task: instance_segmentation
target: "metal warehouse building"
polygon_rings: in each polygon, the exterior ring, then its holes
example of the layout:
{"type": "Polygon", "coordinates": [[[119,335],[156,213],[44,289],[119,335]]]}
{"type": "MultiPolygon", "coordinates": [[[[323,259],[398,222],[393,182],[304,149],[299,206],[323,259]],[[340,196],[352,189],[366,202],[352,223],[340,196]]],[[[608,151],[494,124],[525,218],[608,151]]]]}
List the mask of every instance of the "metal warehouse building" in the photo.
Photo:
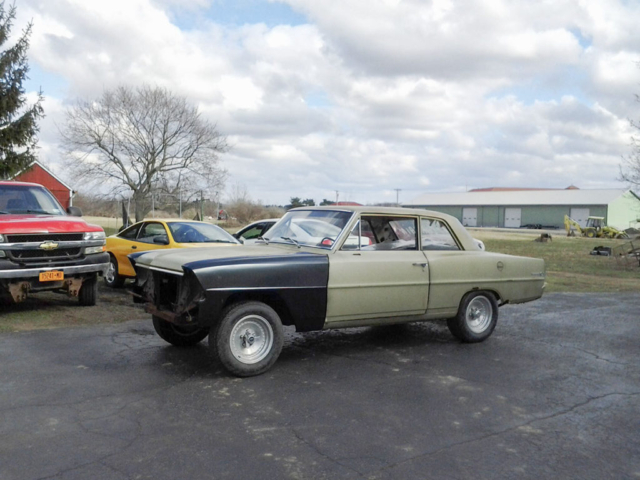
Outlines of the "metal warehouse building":
{"type": "Polygon", "coordinates": [[[589,216],[605,217],[607,224],[623,230],[637,225],[640,220],[640,197],[630,190],[609,189],[605,190],[587,190],[577,189],[555,190],[498,190],[488,189],[458,193],[431,193],[422,195],[403,205],[407,207],[424,208],[449,214],[459,219],[465,226],[518,228],[529,225],[563,228],[566,214],[584,226],[589,216]]]}

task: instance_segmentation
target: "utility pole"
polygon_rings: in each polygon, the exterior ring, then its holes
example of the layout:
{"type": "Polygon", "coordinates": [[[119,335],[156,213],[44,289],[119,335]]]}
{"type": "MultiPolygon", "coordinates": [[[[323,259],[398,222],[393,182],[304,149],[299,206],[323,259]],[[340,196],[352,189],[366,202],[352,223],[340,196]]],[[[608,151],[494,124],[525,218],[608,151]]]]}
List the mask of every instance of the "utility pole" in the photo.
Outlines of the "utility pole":
{"type": "Polygon", "coordinates": [[[396,192],[396,205],[399,206],[399,193],[402,189],[397,188],[393,190],[397,191],[396,192]]]}
{"type": "Polygon", "coordinates": [[[336,196],[336,203],[335,201],[336,205],[339,201],[339,191],[337,190],[335,190],[336,196]]]}
{"type": "Polygon", "coordinates": [[[200,194],[200,220],[203,221],[204,221],[204,205],[203,192],[201,189],[200,194]]]}

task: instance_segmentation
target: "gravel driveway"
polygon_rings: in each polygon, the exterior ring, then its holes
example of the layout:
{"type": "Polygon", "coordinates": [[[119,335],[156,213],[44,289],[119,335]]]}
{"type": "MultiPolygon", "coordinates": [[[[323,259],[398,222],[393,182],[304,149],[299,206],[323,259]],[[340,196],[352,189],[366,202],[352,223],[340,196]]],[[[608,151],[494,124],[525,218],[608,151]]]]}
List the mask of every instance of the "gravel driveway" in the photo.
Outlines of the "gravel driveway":
{"type": "Polygon", "coordinates": [[[61,479],[314,479],[357,478],[380,479],[472,479],[640,478],[640,296],[631,294],[548,294],[539,302],[502,308],[496,333],[483,344],[465,345],[455,342],[443,323],[430,323],[384,328],[364,328],[303,334],[288,332],[283,353],[273,369],[263,376],[244,379],[229,378],[209,357],[206,344],[185,350],[166,345],[153,332],[149,321],[0,334],[0,480],[61,479]]]}

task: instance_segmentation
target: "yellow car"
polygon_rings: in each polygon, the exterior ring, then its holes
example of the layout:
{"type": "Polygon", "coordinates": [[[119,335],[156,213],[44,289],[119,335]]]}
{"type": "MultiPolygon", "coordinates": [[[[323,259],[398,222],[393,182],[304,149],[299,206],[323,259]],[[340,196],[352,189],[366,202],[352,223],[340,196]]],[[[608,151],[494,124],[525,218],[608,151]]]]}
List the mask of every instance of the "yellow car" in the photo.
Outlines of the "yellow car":
{"type": "Polygon", "coordinates": [[[129,254],[137,252],[162,249],[193,247],[204,247],[219,246],[224,247],[241,245],[233,236],[221,228],[208,223],[181,219],[170,219],[166,220],[154,219],[146,219],[106,238],[106,249],[110,256],[110,263],[104,278],[106,285],[112,287],[121,287],[127,278],[135,278],[136,274],[128,258],[129,254]]]}

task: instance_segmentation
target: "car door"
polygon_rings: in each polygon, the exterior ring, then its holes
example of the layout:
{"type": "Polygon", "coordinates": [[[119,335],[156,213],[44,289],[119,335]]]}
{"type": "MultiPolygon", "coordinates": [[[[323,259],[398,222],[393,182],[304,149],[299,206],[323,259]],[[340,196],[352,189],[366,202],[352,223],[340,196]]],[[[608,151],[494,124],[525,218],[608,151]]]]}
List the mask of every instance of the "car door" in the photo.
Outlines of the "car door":
{"type": "Polygon", "coordinates": [[[136,251],[137,247],[136,240],[138,234],[143,224],[142,221],[129,227],[118,234],[118,235],[107,240],[108,251],[113,255],[114,255],[118,264],[118,274],[126,276],[135,276],[135,272],[128,259],[127,255],[136,251]]]}
{"type": "Polygon", "coordinates": [[[424,255],[418,247],[418,217],[395,215],[362,215],[351,233],[340,248],[329,256],[329,265],[327,324],[334,322],[346,322],[372,318],[417,315],[424,314],[426,310],[429,290],[429,273],[428,264],[424,255]]]}
{"type": "Polygon", "coordinates": [[[113,252],[118,262],[118,270],[120,275],[135,276],[135,271],[128,258],[129,254],[136,252],[152,250],[164,248],[168,248],[168,244],[162,244],[154,242],[156,238],[164,237],[168,243],[167,231],[161,222],[148,221],[133,226],[138,228],[129,232],[125,229],[120,236],[122,240],[113,252]]]}
{"type": "Polygon", "coordinates": [[[469,291],[471,281],[486,277],[487,271],[482,260],[484,256],[478,256],[476,252],[468,252],[464,250],[444,220],[435,218],[421,217],[420,221],[421,239],[421,248],[429,263],[430,279],[429,314],[435,314],[442,312],[456,311],[464,294],[469,291]]]}
{"type": "Polygon", "coordinates": [[[144,251],[169,248],[169,239],[167,231],[164,225],[159,222],[149,221],[144,223],[138,235],[135,247],[137,247],[137,251],[144,251]]]}

